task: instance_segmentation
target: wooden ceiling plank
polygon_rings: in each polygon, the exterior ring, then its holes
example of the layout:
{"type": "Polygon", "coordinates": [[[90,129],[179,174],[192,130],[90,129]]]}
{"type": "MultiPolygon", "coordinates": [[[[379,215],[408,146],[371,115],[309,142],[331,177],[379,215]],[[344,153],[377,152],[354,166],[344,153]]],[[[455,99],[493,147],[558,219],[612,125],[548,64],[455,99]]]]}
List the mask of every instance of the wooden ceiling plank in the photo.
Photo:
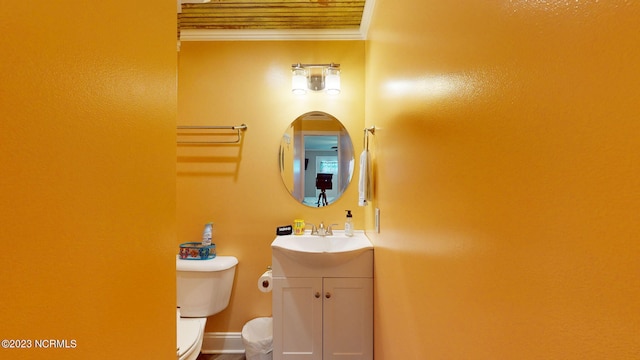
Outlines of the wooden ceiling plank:
{"type": "Polygon", "coordinates": [[[274,30],[319,29],[358,29],[362,20],[365,0],[323,0],[311,1],[289,0],[213,0],[209,3],[199,4],[183,4],[183,11],[178,16],[179,29],[209,30],[224,29],[251,29],[255,30],[268,29],[274,30]]]}
{"type": "Polygon", "coordinates": [[[203,7],[238,5],[242,5],[246,4],[250,5],[254,5],[258,4],[268,6],[286,4],[295,5],[330,6],[344,4],[351,4],[364,3],[366,0],[330,0],[308,1],[294,0],[231,0],[227,1],[213,0],[207,3],[188,3],[182,4],[182,8],[203,7]]]}
{"type": "Polygon", "coordinates": [[[241,13],[289,13],[308,12],[319,13],[334,12],[339,13],[343,12],[356,13],[362,13],[364,9],[359,7],[350,7],[346,8],[323,8],[319,9],[311,8],[240,8],[230,8],[211,10],[206,10],[200,9],[192,11],[188,11],[182,12],[182,15],[199,14],[218,14],[241,13]]]}
{"type": "Polygon", "coordinates": [[[329,29],[352,30],[356,30],[360,27],[358,26],[326,25],[309,27],[307,26],[289,26],[285,28],[281,27],[275,27],[267,25],[261,25],[249,26],[245,25],[237,26],[223,26],[211,25],[213,26],[189,27],[182,29],[184,30],[250,30],[308,30],[317,29],[324,30],[329,29]]]}
{"type": "Polygon", "coordinates": [[[212,11],[220,9],[234,9],[257,8],[267,9],[271,8],[292,9],[306,8],[317,9],[336,8],[340,9],[345,8],[364,8],[365,3],[363,2],[332,4],[324,6],[313,3],[293,3],[266,4],[259,2],[251,2],[253,3],[233,4],[216,4],[212,3],[194,4],[191,6],[183,6],[182,12],[205,11],[212,11]]]}

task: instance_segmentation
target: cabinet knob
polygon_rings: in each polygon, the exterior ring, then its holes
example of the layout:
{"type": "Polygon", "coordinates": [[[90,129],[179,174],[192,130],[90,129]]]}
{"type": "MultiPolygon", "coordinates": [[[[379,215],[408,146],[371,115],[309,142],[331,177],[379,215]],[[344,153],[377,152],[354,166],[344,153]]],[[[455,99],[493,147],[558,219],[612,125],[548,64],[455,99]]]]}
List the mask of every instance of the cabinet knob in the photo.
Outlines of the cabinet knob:
{"type": "Polygon", "coordinates": [[[315,298],[320,298],[321,294],[320,296],[320,292],[317,292],[314,294],[315,298]]]}
{"type": "Polygon", "coordinates": [[[327,299],[331,298],[331,293],[329,292],[328,291],[325,295],[325,296],[327,299]]]}

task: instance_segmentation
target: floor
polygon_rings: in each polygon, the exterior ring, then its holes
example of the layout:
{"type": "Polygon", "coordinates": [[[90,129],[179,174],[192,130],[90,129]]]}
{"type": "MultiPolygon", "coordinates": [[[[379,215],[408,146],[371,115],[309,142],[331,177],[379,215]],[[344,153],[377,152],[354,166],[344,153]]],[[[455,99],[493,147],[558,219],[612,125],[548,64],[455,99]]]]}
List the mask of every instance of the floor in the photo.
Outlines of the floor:
{"type": "Polygon", "coordinates": [[[245,355],[243,354],[200,354],[197,359],[198,360],[246,360],[245,355]]]}

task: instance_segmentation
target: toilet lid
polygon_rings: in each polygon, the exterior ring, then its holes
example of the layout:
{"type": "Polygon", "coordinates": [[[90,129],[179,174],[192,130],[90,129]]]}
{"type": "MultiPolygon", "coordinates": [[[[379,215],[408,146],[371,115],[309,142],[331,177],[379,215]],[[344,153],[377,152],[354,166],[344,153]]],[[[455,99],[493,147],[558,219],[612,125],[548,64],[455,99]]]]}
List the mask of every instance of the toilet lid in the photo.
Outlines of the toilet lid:
{"type": "Polygon", "coordinates": [[[202,327],[200,321],[197,321],[198,319],[181,318],[178,324],[177,332],[178,348],[178,353],[179,357],[181,357],[190,351],[196,344],[202,335],[202,327]]]}

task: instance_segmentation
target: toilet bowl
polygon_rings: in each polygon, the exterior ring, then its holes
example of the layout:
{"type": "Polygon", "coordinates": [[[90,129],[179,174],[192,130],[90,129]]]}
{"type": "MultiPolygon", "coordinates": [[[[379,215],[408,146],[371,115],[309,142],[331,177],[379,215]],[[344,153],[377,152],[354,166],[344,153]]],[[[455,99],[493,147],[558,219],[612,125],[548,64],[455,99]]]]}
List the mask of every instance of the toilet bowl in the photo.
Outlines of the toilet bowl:
{"type": "Polygon", "coordinates": [[[199,355],[202,345],[204,330],[206,323],[206,318],[180,318],[177,329],[178,339],[178,347],[177,354],[179,360],[195,360],[199,355]]]}
{"type": "Polygon", "coordinates": [[[180,309],[180,318],[177,322],[177,356],[179,360],[195,360],[200,353],[207,317],[220,312],[228,306],[235,274],[235,268],[238,262],[237,258],[230,256],[218,256],[212,259],[202,260],[188,260],[180,259],[177,255],[176,259],[177,289],[177,304],[180,309]]]}

